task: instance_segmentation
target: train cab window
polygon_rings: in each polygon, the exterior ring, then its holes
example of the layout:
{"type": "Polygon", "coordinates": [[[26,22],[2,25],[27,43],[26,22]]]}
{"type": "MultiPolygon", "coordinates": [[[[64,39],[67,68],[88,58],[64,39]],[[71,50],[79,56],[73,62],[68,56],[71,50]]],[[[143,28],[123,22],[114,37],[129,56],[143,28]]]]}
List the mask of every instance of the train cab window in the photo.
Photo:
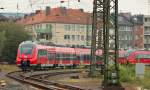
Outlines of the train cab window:
{"type": "Polygon", "coordinates": [[[39,58],[41,56],[47,56],[47,50],[41,49],[38,50],[38,54],[39,58]]]}
{"type": "Polygon", "coordinates": [[[23,44],[20,48],[20,50],[21,54],[30,55],[32,54],[33,48],[34,46],[31,44],[23,44]]]}

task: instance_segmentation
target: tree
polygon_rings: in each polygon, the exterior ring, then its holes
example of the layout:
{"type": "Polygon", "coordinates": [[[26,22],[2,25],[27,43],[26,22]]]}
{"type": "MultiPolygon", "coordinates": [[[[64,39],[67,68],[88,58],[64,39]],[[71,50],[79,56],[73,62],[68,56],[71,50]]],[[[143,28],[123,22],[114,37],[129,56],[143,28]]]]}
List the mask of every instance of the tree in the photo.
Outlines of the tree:
{"type": "Polygon", "coordinates": [[[2,52],[4,45],[5,40],[6,42],[5,32],[6,31],[0,31],[0,57],[2,56],[2,52]]]}
{"type": "Polygon", "coordinates": [[[1,49],[0,47],[1,52],[0,50],[1,58],[3,60],[8,60],[10,62],[14,62],[16,57],[17,51],[18,46],[22,41],[29,40],[31,36],[25,31],[23,26],[21,25],[16,24],[13,22],[0,22],[0,39],[1,37],[0,44],[1,49]]]}

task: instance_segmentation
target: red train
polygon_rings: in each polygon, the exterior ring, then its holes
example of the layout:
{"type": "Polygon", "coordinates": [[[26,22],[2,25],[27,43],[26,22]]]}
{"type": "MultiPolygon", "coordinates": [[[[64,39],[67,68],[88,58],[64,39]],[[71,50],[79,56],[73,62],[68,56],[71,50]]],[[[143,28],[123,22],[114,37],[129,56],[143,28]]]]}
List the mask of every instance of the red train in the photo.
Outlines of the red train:
{"type": "MultiPolygon", "coordinates": [[[[74,66],[74,67],[78,65],[90,65],[91,56],[90,55],[90,49],[86,48],[75,48],[63,47],[47,46],[36,44],[35,42],[29,41],[25,41],[19,45],[16,61],[18,66],[25,67],[49,67],[66,66],[74,66]]],[[[119,57],[118,62],[122,64],[132,63],[133,64],[138,63],[136,62],[146,63],[150,64],[150,51],[134,51],[130,52],[122,50],[120,50],[119,53],[119,57]]],[[[95,58],[99,58],[99,61],[95,62],[98,64],[96,65],[102,64],[101,58],[102,54],[102,50],[97,50],[96,53],[97,57],[95,58]]]]}
{"type": "Polygon", "coordinates": [[[119,56],[118,62],[122,64],[130,64],[143,63],[149,65],[150,63],[150,51],[146,50],[128,50],[126,51],[120,51],[119,56]]]}
{"type": "Polygon", "coordinates": [[[134,64],[139,63],[144,63],[149,65],[150,63],[150,51],[135,51],[131,52],[129,55],[128,53],[127,59],[128,63],[134,64]]]}
{"type": "MultiPolygon", "coordinates": [[[[48,46],[40,45],[30,41],[27,41],[20,44],[18,50],[17,57],[16,61],[18,66],[25,67],[23,66],[32,67],[48,67],[65,66],[74,66],[74,67],[78,65],[90,65],[90,60],[91,58],[90,53],[90,49],[86,48],[76,48],[62,47],[48,46]]],[[[96,52],[97,56],[99,56],[103,53],[101,52],[103,51],[99,50],[96,52]]],[[[101,64],[103,62],[99,61],[98,60],[97,64],[101,64]]]]}

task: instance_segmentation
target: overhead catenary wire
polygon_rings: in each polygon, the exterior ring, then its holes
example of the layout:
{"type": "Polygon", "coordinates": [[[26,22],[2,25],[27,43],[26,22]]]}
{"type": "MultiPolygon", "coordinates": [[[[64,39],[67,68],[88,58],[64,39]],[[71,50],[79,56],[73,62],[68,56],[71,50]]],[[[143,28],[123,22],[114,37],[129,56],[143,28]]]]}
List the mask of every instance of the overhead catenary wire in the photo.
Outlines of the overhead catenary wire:
{"type": "MultiPolygon", "coordinates": [[[[14,12],[14,8],[16,13],[16,11],[19,13],[32,13],[36,11],[34,10],[41,9],[45,9],[46,6],[50,6],[51,8],[62,7],[60,6],[65,7],[78,9],[81,8],[85,9],[83,8],[87,7],[87,2],[88,2],[90,1],[85,2],[87,1],[81,0],[24,0],[22,1],[18,0],[14,2],[15,1],[9,0],[11,1],[4,2],[3,5],[5,9],[5,13],[6,11],[10,12],[14,12]],[[64,3],[60,4],[62,2],[60,1],[64,1],[64,3]],[[10,11],[11,10],[13,11],[10,11]]],[[[0,5],[1,7],[1,2],[0,5]]],[[[3,0],[0,0],[1,1],[3,0]]]]}

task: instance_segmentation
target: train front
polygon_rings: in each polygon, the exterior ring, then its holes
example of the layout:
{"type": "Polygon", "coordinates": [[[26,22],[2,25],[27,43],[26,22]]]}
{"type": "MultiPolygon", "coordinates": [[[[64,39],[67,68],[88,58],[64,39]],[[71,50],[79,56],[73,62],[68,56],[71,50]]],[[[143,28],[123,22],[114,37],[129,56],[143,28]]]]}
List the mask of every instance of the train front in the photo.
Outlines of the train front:
{"type": "Polygon", "coordinates": [[[17,65],[21,67],[22,68],[26,68],[30,67],[30,66],[35,64],[36,63],[35,52],[36,51],[35,48],[36,45],[34,43],[30,42],[24,42],[20,44],[18,49],[16,61],[17,65]]]}

